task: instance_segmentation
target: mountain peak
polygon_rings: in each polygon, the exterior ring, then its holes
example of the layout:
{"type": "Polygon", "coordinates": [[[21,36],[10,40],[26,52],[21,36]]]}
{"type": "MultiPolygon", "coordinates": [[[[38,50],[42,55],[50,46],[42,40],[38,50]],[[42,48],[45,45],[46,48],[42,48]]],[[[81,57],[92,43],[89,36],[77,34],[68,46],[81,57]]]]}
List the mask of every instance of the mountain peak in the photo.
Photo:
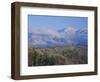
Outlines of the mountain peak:
{"type": "Polygon", "coordinates": [[[66,28],[62,28],[64,29],[59,30],[59,32],[75,32],[76,30],[76,28],[72,27],[68,27],[66,28]]]}
{"type": "Polygon", "coordinates": [[[72,27],[66,27],[68,28],[63,28],[63,29],[56,31],[58,30],[49,29],[51,28],[47,29],[43,29],[40,31],[36,30],[38,31],[34,30],[35,31],[31,33],[28,38],[29,38],[28,41],[29,39],[29,44],[33,47],[52,47],[62,45],[68,45],[75,44],[73,45],[83,46],[87,44],[87,32],[86,34],[87,30],[86,28],[85,31],[83,27],[83,29],[80,29],[72,27]]]}

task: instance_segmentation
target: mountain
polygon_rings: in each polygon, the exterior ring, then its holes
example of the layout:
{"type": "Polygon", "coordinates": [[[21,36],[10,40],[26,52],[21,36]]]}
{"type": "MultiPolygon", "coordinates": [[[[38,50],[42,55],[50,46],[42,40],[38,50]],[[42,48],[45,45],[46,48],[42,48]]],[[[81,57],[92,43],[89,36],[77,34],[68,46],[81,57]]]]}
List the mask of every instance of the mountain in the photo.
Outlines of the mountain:
{"type": "Polygon", "coordinates": [[[73,27],[66,27],[68,28],[64,28],[59,30],[48,29],[50,28],[46,29],[35,29],[29,32],[28,35],[28,41],[29,47],[38,48],[43,48],[54,47],[59,46],[72,45],[80,47],[87,47],[87,29],[77,29],[73,27]]]}

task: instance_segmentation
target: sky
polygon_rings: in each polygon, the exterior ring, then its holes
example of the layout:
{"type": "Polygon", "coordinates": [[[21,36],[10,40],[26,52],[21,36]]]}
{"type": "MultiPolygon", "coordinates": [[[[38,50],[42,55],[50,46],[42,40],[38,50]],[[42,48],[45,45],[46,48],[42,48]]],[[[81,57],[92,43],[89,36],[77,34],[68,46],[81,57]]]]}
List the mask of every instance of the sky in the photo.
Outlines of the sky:
{"type": "Polygon", "coordinates": [[[28,29],[31,30],[39,28],[38,29],[46,28],[50,28],[56,30],[63,29],[61,28],[73,27],[77,29],[78,27],[78,29],[87,28],[88,18],[86,17],[77,17],[63,16],[45,16],[33,15],[29,15],[28,18],[28,29]]]}
{"type": "Polygon", "coordinates": [[[33,15],[29,15],[28,18],[28,32],[30,37],[28,37],[30,45],[34,47],[47,47],[59,45],[68,44],[75,44],[75,45],[77,44],[81,46],[83,46],[87,44],[87,29],[86,29],[88,25],[87,22],[88,24],[88,18],[86,17],[78,17],[62,16],[41,16],[33,15]]]}

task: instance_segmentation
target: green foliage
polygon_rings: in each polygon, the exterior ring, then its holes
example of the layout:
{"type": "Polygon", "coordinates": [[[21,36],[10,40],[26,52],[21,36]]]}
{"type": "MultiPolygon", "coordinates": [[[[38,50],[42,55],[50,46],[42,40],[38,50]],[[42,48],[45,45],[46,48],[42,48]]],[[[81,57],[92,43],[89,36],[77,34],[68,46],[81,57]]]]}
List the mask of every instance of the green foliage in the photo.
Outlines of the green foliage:
{"type": "Polygon", "coordinates": [[[61,65],[76,64],[86,64],[87,62],[87,49],[75,47],[73,46],[66,46],[64,47],[49,48],[29,48],[28,51],[28,65],[31,66],[40,66],[55,65],[61,65]]]}

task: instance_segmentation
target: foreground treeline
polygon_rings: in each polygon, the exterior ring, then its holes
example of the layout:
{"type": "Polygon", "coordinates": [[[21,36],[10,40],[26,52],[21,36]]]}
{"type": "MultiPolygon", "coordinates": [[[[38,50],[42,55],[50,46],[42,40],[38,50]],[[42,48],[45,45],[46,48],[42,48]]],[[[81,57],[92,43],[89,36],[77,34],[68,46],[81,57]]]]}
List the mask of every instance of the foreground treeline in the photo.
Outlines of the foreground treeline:
{"type": "Polygon", "coordinates": [[[86,64],[87,62],[87,49],[83,48],[76,47],[72,46],[65,46],[67,47],[63,47],[49,48],[29,48],[28,51],[28,65],[31,66],[40,66],[55,65],[62,65],[77,64],[86,64]]]}

